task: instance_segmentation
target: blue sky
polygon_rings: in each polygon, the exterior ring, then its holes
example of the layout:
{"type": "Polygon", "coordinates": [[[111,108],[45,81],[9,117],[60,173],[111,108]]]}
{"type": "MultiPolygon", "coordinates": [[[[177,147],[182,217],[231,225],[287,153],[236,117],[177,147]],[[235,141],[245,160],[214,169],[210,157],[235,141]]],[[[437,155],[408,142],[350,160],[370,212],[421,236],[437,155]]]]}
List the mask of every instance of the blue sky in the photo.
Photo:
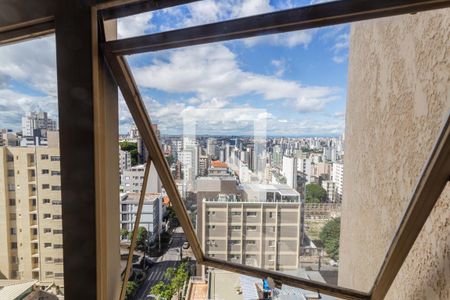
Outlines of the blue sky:
{"type": "MultiPolygon", "coordinates": [[[[241,120],[252,119],[252,108],[266,111],[257,121],[267,122],[267,135],[337,135],[343,133],[346,95],[348,41],[349,25],[326,28],[183,48],[130,56],[128,60],[145,101],[152,120],[159,125],[163,133],[176,134],[182,130],[183,117],[197,117],[200,123],[206,115],[200,109],[227,109],[227,114],[217,113],[216,119],[203,126],[203,133],[220,134],[251,134],[241,120]]],[[[215,1],[209,0],[122,19],[119,25],[119,37],[127,37],[225,20],[308,4],[310,1],[273,1],[255,0],[239,1],[235,0],[215,1]]],[[[122,114],[121,121],[124,125],[129,123],[130,115],[122,114]]]]}
{"type": "MultiPolygon", "coordinates": [[[[152,119],[164,133],[174,134],[182,132],[183,118],[192,118],[200,121],[202,133],[221,134],[250,134],[247,122],[265,122],[268,135],[300,136],[305,135],[339,135],[344,129],[349,25],[345,25],[234,41],[197,46],[132,56],[128,59],[152,119]]],[[[54,35],[18,44],[0,47],[0,126],[19,130],[20,116],[31,110],[42,109],[57,117],[56,68],[54,35]]],[[[127,37],[224,20],[309,4],[309,1],[227,0],[204,0],[192,4],[128,17],[119,20],[119,37],[127,37]]],[[[126,132],[133,121],[122,99],[120,105],[120,116],[121,132],[126,132]]]]}

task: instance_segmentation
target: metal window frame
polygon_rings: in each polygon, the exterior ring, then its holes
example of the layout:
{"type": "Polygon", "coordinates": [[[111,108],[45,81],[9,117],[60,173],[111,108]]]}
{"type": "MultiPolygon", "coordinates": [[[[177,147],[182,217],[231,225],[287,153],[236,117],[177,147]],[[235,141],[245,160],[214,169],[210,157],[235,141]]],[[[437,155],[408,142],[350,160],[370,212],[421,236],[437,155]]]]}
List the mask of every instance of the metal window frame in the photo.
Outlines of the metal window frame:
{"type": "MultiPolygon", "coordinates": [[[[151,124],[150,118],[130,69],[124,56],[134,54],[257,36],[334,25],[351,22],[418,12],[428,10],[450,7],[450,1],[446,0],[419,1],[391,0],[374,1],[366,0],[342,0],[237,19],[124,39],[104,42],[102,46],[106,60],[127,104],[131,114],[149,152],[150,159],[154,164],[192,248],[198,263],[208,266],[261,278],[270,277],[277,282],[346,299],[380,299],[384,298],[450,177],[450,114],[447,118],[429,158],[424,167],[413,192],[408,206],[398,227],[373,286],[369,293],[300,278],[276,272],[229,262],[205,256],[202,250],[184,205],[151,124]]],[[[126,16],[140,12],[154,10],[175,5],[190,3],[195,1],[174,1],[165,2],[148,2],[136,1],[100,10],[99,16],[100,20],[121,16],[126,16]]]]}

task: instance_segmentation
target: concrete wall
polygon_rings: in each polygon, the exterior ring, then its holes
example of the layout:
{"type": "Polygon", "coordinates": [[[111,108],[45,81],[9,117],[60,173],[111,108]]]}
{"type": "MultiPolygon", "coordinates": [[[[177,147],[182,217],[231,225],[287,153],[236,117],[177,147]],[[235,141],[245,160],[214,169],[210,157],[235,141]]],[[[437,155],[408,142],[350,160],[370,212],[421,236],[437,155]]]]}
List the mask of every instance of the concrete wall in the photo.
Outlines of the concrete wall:
{"type": "MultiPolygon", "coordinates": [[[[346,127],[346,144],[340,256],[339,284],[361,290],[368,291],[372,286],[421,170],[431,150],[440,129],[450,110],[450,9],[357,23],[352,26],[350,41],[349,82],[346,127]]],[[[447,186],[387,295],[387,299],[450,299],[450,187],[447,186]]]]}

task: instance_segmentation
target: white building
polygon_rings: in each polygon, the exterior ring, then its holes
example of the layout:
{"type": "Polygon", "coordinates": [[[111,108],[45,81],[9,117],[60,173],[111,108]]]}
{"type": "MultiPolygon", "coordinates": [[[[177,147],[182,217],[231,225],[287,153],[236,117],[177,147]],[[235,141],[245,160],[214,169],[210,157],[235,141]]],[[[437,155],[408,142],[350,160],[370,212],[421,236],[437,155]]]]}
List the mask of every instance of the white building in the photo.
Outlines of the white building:
{"type": "Polygon", "coordinates": [[[340,162],[337,162],[332,164],[332,181],[334,181],[336,185],[336,201],[341,201],[342,197],[343,189],[343,184],[344,168],[344,164],[340,162]]]}
{"type": "Polygon", "coordinates": [[[189,181],[194,180],[195,178],[198,174],[198,146],[194,145],[190,145],[186,146],[185,144],[185,148],[182,151],[178,153],[178,160],[182,163],[182,167],[184,178],[184,180],[189,181]]]}
{"type": "Polygon", "coordinates": [[[300,160],[300,164],[298,164],[297,169],[301,172],[302,172],[306,179],[306,182],[309,183],[311,182],[312,170],[311,166],[312,162],[310,158],[303,158],[301,159],[300,160]]]}
{"type": "MultiPolygon", "coordinates": [[[[123,171],[123,173],[121,176],[121,185],[123,192],[140,193],[143,185],[145,169],[145,164],[141,165],[137,165],[123,171]]],[[[162,190],[162,185],[156,170],[153,163],[150,168],[149,176],[147,184],[146,193],[160,193],[162,190]]]]}
{"type": "MultiPolygon", "coordinates": [[[[164,206],[162,205],[163,199],[162,195],[158,193],[146,193],[143,206],[139,227],[145,227],[149,233],[149,241],[154,240],[162,230],[162,217],[164,213],[164,206]]],[[[122,193],[120,196],[120,216],[121,228],[129,231],[133,230],[138,208],[140,193],[122,193]]]]}
{"type": "Polygon", "coordinates": [[[131,167],[131,155],[128,151],[124,151],[120,149],[119,150],[119,166],[120,174],[123,174],[124,170],[130,169],[131,167]]]}
{"type": "Polygon", "coordinates": [[[297,189],[297,160],[295,157],[283,156],[283,159],[282,172],[286,179],[286,184],[293,189],[297,189]]]}
{"type": "Polygon", "coordinates": [[[326,190],[327,194],[328,201],[332,202],[336,202],[336,183],[332,181],[328,180],[323,180],[321,186],[326,190]]]}
{"type": "Polygon", "coordinates": [[[56,131],[57,129],[56,121],[52,120],[53,119],[48,118],[47,112],[29,112],[26,116],[22,117],[22,136],[34,136],[36,135],[46,137],[46,131],[56,131]]]}

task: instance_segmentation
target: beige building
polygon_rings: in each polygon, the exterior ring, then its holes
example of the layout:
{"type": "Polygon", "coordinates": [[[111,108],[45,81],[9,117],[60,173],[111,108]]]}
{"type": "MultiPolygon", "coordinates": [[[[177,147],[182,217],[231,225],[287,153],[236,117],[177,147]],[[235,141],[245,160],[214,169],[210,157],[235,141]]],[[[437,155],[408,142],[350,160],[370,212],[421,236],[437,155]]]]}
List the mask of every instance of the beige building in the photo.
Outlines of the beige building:
{"type": "MultiPolygon", "coordinates": [[[[356,23],[352,27],[350,39],[350,56],[348,96],[346,119],[346,147],[344,189],[342,212],[339,276],[339,284],[367,292],[372,286],[396,231],[422,169],[429,156],[443,123],[447,120],[450,110],[450,8],[435,11],[356,23]]],[[[448,184],[433,209],[387,294],[386,299],[450,299],[450,188],[448,184]]]]}
{"type": "Polygon", "coordinates": [[[0,276],[10,279],[35,279],[45,285],[53,283],[59,286],[63,286],[63,244],[61,204],[60,163],[59,148],[37,147],[0,147],[0,276]]]}
{"type": "Polygon", "coordinates": [[[207,193],[200,191],[201,198],[199,199],[201,220],[198,230],[201,243],[206,255],[215,258],[248,265],[274,270],[297,270],[299,266],[300,246],[303,234],[303,225],[301,204],[299,193],[285,185],[246,184],[237,187],[236,194],[226,194],[217,192],[215,197],[211,187],[207,193]]]}

